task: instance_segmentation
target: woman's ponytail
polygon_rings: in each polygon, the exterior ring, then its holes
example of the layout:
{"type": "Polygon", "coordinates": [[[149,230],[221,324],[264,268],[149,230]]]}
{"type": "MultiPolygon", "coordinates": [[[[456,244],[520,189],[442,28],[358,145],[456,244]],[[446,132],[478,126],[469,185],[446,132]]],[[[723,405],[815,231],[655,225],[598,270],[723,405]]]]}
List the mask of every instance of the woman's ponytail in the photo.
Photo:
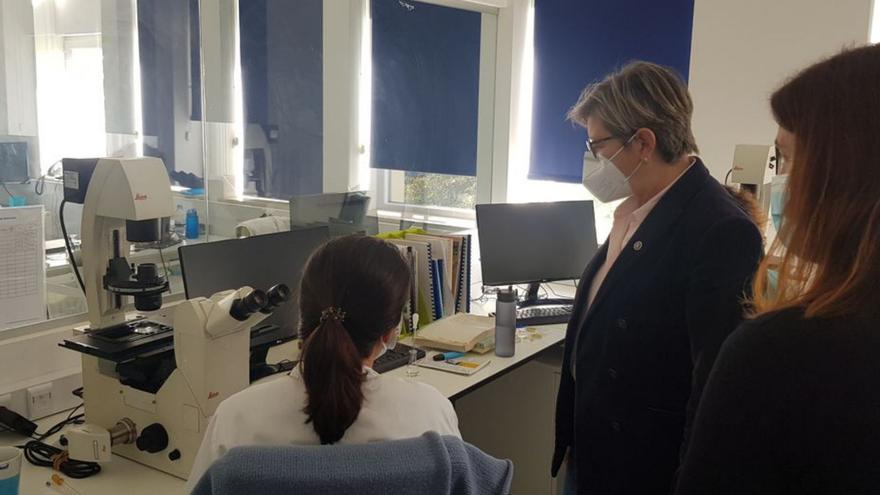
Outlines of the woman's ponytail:
{"type": "Polygon", "coordinates": [[[361,387],[365,377],[362,367],[362,358],[355,345],[343,325],[344,313],[335,308],[328,308],[322,316],[320,326],[310,334],[303,347],[300,364],[300,370],[306,387],[308,399],[304,411],[308,417],[307,423],[313,423],[314,428],[322,444],[332,444],[340,440],[349,426],[355,421],[360,411],[364,397],[361,387]]]}

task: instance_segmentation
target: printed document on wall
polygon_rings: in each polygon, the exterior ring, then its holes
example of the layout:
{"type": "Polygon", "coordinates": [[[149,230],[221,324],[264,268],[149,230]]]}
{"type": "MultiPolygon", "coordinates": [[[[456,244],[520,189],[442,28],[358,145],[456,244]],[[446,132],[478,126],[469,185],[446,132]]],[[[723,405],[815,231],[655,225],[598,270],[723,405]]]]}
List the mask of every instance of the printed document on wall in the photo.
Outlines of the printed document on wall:
{"type": "Polygon", "coordinates": [[[29,323],[46,320],[46,273],[44,257],[44,225],[43,207],[41,206],[6,208],[0,209],[0,331],[29,323]]]}

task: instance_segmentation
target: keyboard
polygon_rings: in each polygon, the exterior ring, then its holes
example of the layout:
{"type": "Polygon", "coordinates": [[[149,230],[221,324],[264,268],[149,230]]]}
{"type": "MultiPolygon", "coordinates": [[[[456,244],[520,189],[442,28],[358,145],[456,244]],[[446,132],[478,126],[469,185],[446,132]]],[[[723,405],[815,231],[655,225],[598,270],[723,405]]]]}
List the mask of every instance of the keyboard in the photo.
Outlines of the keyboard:
{"type": "MultiPolygon", "coordinates": [[[[401,343],[397,343],[394,349],[390,349],[377,359],[375,361],[373,365],[373,370],[379,373],[384,373],[409,364],[410,356],[409,357],[411,347],[401,343]]],[[[425,357],[426,354],[424,350],[418,349],[418,359],[425,357]]]]}
{"type": "Polygon", "coordinates": [[[571,316],[573,307],[570,305],[546,305],[542,306],[533,306],[517,309],[517,325],[518,327],[568,323],[571,316]]]}

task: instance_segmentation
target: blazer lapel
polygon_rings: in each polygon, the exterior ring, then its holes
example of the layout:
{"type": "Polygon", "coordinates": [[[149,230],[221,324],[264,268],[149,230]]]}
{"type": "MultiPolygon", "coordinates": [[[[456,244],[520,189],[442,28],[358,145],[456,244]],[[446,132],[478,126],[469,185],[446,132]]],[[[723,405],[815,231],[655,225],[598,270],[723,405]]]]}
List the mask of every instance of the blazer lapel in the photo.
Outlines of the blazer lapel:
{"type": "MultiPolygon", "coordinates": [[[[584,318],[584,325],[613,289],[632,275],[631,268],[636,261],[651,252],[652,246],[670,231],[671,226],[679,217],[692,197],[699,191],[710,178],[708,171],[699,158],[696,162],[661,199],[627,243],[608,273],[584,318]]],[[[604,251],[607,255],[607,243],[604,251]]],[[[604,263],[605,256],[601,256],[604,263]]]]}

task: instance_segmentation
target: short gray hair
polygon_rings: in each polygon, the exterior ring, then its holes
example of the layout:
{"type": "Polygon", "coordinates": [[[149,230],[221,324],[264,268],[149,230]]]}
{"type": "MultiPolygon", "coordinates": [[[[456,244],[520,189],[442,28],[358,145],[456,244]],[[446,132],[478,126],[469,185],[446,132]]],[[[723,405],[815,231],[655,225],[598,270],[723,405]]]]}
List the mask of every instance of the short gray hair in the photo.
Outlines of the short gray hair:
{"type": "Polygon", "coordinates": [[[686,154],[699,152],[691,128],[693,103],[684,81],[672,69],[652,63],[638,61],[630,63],[608,76],[600,82],[591,84],[584,89],[578,101],[569,111],[568,119],[585,127],[588,117],[600,119],[610,133],[616,137],[627,138],[639,128],[650,128],[657,137],[657,151],[663,160],[670,163],[686,154]]]}

